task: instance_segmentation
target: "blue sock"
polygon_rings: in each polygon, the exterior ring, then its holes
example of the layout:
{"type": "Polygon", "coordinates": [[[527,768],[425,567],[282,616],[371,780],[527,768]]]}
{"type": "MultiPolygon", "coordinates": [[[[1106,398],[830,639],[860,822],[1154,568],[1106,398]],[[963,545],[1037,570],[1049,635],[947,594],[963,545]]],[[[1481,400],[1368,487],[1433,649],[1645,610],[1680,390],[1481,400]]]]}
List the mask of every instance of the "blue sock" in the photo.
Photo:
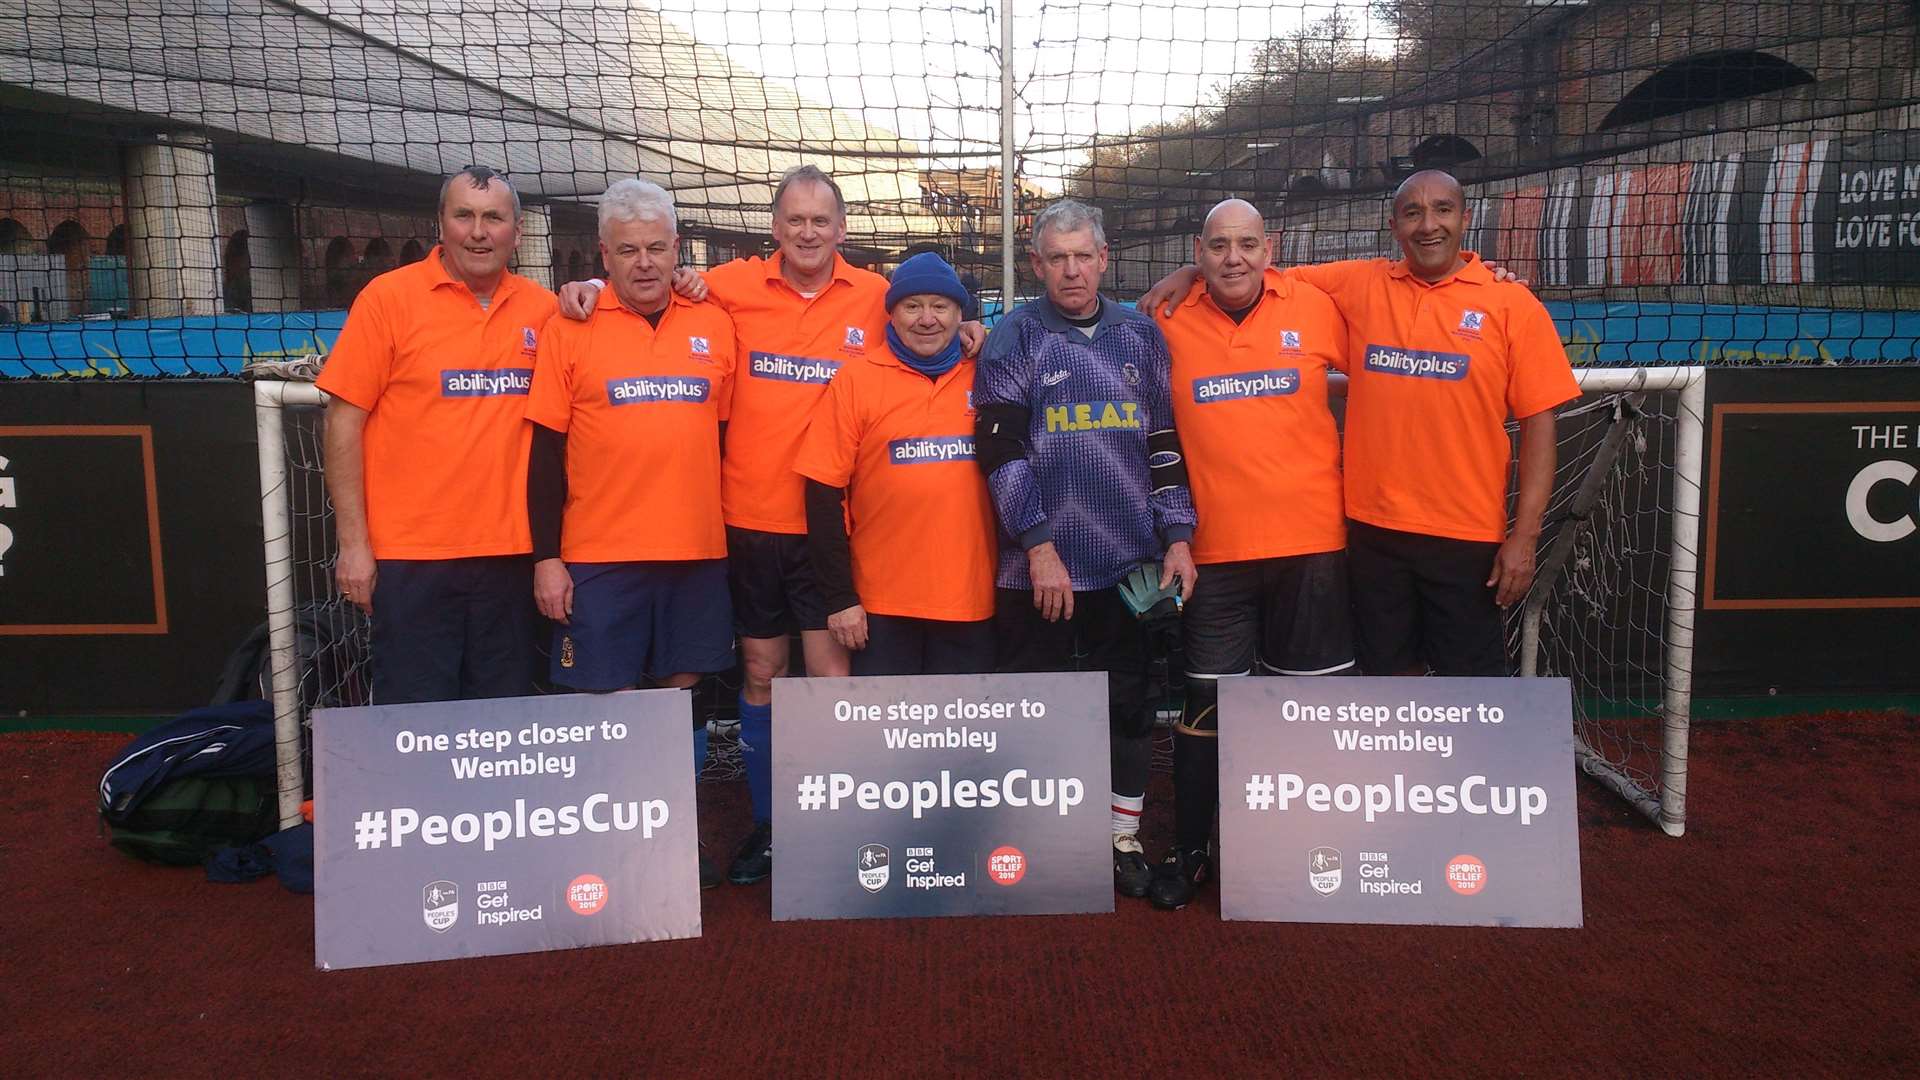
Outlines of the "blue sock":
{"type": "Polygon", "coordinates": [[[739,738],[755,823],[770,821],[772,816],[771,704],[751,705],[742,698],[739,703],[739,738]]]}
{"type": "Polygon", "coordinates": [[[693,744],[694,770],[697,778],[705,764],[708,754],[709,732],[707,726],[703,723],[692,730],[693,744]]]}

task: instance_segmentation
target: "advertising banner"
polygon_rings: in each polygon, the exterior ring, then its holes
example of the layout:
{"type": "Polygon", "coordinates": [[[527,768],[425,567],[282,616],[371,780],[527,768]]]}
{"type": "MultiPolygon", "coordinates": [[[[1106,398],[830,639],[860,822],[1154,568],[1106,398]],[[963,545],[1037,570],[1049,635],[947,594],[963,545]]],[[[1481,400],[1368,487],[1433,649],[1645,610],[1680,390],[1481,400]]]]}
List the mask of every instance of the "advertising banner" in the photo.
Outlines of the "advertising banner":
{"type": "Polygon", "coordinates": [[[316,965],[323,970],[691,937],[701,934],[690,693],[652,689],[601,695],[564,695],[317,710],[314,714],[316,885],[316,965]]]}
{"type": "Polygon", "coordinates": [[[232,381],[8,383],[0,392],[0,711],[34,714],[178,711],[207,703],[228,656],[266,616],[254,410],[249,386],[232,381]]]}
{"type": "Polygon", "coordinates": [[[1565,679],[1450,678],[1264,677],[1220,681],[1222,915],[1226,919],[1315,922],[1576,927],[1582,924],[1570,687],[1565,679]]]}
{"type": "Polygon", "coordinates": [[[776,680],[773,705],[781,727],[774,748],[775,828],[779,867],[772,879],[775,920],[950,915],[1110,912],[1113,906],[1107,680],[1102,672],[776,680]]]}

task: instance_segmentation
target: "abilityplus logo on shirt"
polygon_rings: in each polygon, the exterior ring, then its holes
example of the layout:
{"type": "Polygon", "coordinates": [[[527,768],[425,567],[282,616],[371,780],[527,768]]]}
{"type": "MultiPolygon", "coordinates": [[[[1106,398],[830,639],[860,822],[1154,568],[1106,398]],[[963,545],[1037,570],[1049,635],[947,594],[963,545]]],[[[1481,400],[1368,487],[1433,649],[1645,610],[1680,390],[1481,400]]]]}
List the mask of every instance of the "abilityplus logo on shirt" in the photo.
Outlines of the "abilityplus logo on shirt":
{"type": "Polygon", "coordinates": [[[653,377],[642,376],[607,380],[606,391],[609,402],[616,406],[636,403],[667,402],[701,403],[708,399],[711,387],[710,379],[694,377],[653,377]]]}
{"type": "Polygon", "coordinates": [[[1192,380],[1192,391],[1195,402],[1203,404],[1221,401],[1269,396],[1282,396],[1295,394],[1300,384],[1299,370],[1295,368],[1232,373],[1192,380]]]}
{"type": "Polygon", "coordinates": [[[822,384],[830,382],[838,371],[839,363],[803,357],[795,357],[757,351],[750,354],[749,371],[752,377],[804,383],[822,384]]]}
{"type": "Polygon", "coordinates": [[[1461,381],[1468,375],[1470,357],[1466,354],[1401,348],[1368,344],[1364,362],[1366,371],[1447,381],[1461,381]]]}
{"type": "Polygon", "coordinates": [[[443,397],[479,397],[509,395],[528,395],[531,385],[532,369],[511,369],[483,370],[443,370],[441,374],[443,397]]]}

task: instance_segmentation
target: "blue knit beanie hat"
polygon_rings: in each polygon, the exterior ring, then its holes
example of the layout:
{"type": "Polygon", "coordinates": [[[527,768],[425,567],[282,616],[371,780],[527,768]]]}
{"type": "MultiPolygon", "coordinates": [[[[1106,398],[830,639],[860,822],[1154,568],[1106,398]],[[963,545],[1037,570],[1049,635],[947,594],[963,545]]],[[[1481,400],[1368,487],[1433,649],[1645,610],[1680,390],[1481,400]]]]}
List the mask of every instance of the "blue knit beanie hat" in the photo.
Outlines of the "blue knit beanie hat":
{"type": "Polygon", "coordinates": [[[969,304],[969,296],[952,266],[936,252],[922,252],[907,259],[892,273],[885,299],[886,308],[890,311],[901,300],[908,296],[928,294],[949,297],[964,310],[969,304]]]}

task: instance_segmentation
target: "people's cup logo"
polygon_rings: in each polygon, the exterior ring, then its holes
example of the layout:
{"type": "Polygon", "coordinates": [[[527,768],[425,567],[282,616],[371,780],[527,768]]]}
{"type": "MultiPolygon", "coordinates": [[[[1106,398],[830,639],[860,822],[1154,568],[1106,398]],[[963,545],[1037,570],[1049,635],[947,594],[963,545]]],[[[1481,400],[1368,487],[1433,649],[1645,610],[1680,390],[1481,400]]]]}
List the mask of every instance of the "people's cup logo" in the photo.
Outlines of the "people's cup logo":
{"type": "Polygon", "coordinates": [[[1309,882],[1313,889],[1322,895],[1332,895],[1340,888],[1342,881],[1342,866],[1341,853],[1333,847],[1321,846],[1310,850],[1307,857],[1309,882]]]}
{"type": "Polygon", "coordinates": [[[858,851],[856,859],[857,878],[861,886],[869,892],[879,893],[890,881],[890,850],[885,846],[874,842],[862,846],[858,851]]]}
{"type": "Polygon", "coordinates": [[[423,887],[423,918],[426,925],[436,933],[444,933],[456,923],[459,914],[458,887],[452,881],[436,880],[423,887]]]}

